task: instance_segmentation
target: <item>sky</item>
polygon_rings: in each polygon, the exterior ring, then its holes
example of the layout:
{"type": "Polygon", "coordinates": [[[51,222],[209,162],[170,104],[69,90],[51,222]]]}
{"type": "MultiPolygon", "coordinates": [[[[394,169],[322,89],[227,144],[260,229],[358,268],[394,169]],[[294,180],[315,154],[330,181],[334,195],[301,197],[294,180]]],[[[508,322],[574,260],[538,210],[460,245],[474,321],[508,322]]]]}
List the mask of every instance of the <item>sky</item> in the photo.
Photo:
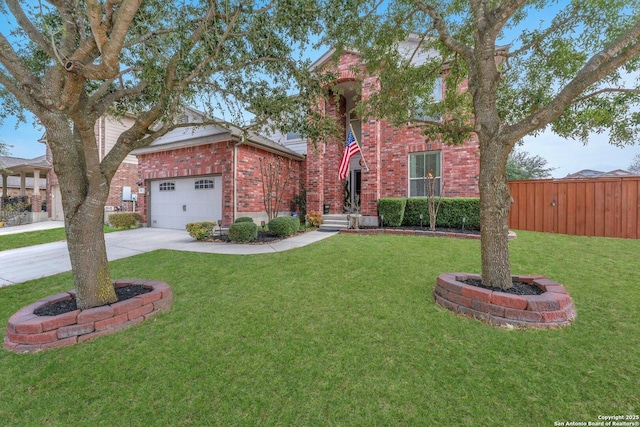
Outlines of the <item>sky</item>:
{"type": "MultiPolygon", "coordinates": [[[[533,155],[539,155],[548,161],[547,166],[554,169],[551,173],[554,178],[561,178],[569,174],[585,169],[592,169],[606,172],[617,169],[627,169],[636,155],[640,153],[640,145],[629,146],[621,148],[609,144],[607,134],[592,134],[586,146],[578,141],[565,139],[557,136],[550,132],[545,132],[536,136],[529,136],[524,138],[524,144],[519,149],[533,155]]],[[[26,123],[21,123],[16,127],[16,119],[8,118],[0,126],[0,142],[11,146],[7,150],[9,156],[31,159],[45,154],[45,145],[37,141],[42,137],[44,131],[40,126],[34,126],[31,120],[26,123]]],[[[0,16],[0,30],[5,35],[7,25],[5,16],[0,16]]],[[[315,51],[310,59],[315,60],[323,53],[315,51]]]]}

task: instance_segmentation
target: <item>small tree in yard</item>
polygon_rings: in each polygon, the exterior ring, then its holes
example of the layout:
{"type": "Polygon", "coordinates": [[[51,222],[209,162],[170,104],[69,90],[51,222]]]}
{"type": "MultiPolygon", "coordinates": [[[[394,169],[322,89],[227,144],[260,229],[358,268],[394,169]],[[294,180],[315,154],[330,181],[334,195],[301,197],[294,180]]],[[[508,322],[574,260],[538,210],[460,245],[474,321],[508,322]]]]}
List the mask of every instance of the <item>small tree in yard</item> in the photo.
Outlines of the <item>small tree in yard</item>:
{"type": "Polygon", "coordinates": [[[289,185],[291,174],[291,159],[284,160],[280,155],[276,157],[266,158],[260,158],[260,167],[263,192],[263,202],[269,221],[277,217],[280,209],[284,202],[283,198],[289,185]]]}
{"type": "Polygon", "coordinates": [[[319,137],[308,124],[321,117],[311,107],[316,105],[315,82],[308,74],[308,62],[299,60],[298,50],[306,47],[311,34],[322,30],[318,18],[319,2],[313,0],[261,2],[240,0],[175,2],[163,0],[77,1],[25,2],[6,0],[0,10],[7,24],[0,35],[0,95],[3,99],[2,118],[11,113],[21,118],[28,109],[45,129],[61,191],[67,240],[79,308],[84,309],[116,301],[109,271],[102,225],[102,217],[112,178],[123,159],[134,149],[143,147],[175,128],[188,125],[179,120],[185,105],[201,106],[205,113],[202,123],[224,126],[230,121],[246,130],[267,125],[319,137]],[[112,149],[101,161],[93,126],[105,114],[120,116],[125,113],[135,113],[135,123],[119,137],[112,149]],[[250,121],[242,117],[245,110],[253,113],[250,121]],[[300,94],[292,98],[291,91],[297,89],[300,94]],[[223,122],[214,118],[221,115],[227,119],[223,122]]]}
{"type": "Polygon", "coordinates": [[[640,175],[640,154],[636,154],[632,162],[628,168],[630,172],[640,175]]]}
{"type": "Polygon", "coordinates": [[[438,190],[438,180],[430,171],[424,179],[426,194],[428,202],[428,210],[430,223],[430,230],[435,231],[436,229],[437,217],[440,205],[443,197],[438,190]]]}
{"type": "Polygon", "coordinates": [[[637,74],[640,70],[640,2],[624,0],[567,1],[563,2],[518,0],[468,1],[446,0],[431,2],[419,0],[400,0],[385,2],[363,0],[348,2],[343,14],[337,16],[327,33],[329,38],[359,52],[368,74],[378,76],[378,88],[360,104],[360,115],[389,119],[396,124],[409,123],[421,125],[426,138],[456,144],[466,141],[473,135],[478,139],[480,154],[479,189],[480,193],[482,281],[486,286],[512,288],[508,242],[508,217],[512,200],[507,182],[506,166],[510,152],[520,139],[548,128],[560,135],[587,141],[590,132],[609,130],[613,144],[635,143],[640,133],[640,114],[636,112],[640,97],[637,74]],[[432,94],[441,78],[444,89],[443,101],[436,102],[432,94]],[[403,43],[411,36],[414,44],[403,43]]]}
{"type": "Polygon", "coordinates": [[[514,149],[509,155],[506,166],[507,180],[537,179],[542,178],[547,178],[551,176],[550,173],[555,169],[547,167],[547,160],[540,156],[536,155],[531,155],[527,152],[514,149]]]}

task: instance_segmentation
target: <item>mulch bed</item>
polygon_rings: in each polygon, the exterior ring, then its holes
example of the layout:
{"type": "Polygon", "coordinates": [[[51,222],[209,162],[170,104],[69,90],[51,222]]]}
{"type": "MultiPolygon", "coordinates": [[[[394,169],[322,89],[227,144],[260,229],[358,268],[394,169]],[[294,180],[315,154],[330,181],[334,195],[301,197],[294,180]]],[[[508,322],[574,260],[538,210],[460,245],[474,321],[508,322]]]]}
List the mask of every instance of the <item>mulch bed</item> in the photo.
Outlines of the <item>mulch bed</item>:
{"type": "Polygon", "coordinates": [[[517,295],[539,295],[545,292],[537,286],[529,284],[524,282],[513,280],[513,287],[506,290],[499,288],[494,287],[490,287],[482,285],[482,281],[477,279],[468,279],[464,280],[459,281],[461,282],[470,285],[494,291],[517,295]]]}
{"type": "MultiPolygon", "coordinates": [[[[54,316],[77,310],[77,305],[75,297],[67,300],[60,301],[35,310],[34,313],[39,316],[54,316]]],[[[138,285],[129,285],[127,286],[119,287],[115,289],[116,294],[118,298],[118,302],[132,298],[138,295],[144,294],[152,291],[152,289],[138,285]]]]}

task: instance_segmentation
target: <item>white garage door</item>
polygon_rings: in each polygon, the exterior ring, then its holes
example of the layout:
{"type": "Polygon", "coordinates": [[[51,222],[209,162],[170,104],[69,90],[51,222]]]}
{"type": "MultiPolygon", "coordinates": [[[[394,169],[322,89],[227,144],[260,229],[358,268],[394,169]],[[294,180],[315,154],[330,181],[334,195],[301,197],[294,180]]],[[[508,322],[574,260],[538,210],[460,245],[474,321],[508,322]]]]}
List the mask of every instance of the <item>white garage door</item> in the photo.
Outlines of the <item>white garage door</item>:
{"type": "Polygon", "coordinates": [[[179,229],[185,229],[186,224],[191,222],[214,221],[221,219],[222,193],[222,178],[218,176],[201,176],[197,177],[155,180],[151,182],[150,199],[150,215],[152,227],[179,229]]]}

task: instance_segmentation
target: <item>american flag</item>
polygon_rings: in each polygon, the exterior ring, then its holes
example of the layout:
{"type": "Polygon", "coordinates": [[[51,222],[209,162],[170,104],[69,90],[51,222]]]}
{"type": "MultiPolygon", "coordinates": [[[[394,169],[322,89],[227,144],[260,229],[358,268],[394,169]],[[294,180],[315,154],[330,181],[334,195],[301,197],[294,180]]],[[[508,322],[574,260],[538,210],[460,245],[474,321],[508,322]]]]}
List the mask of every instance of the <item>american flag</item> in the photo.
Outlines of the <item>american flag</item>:
{"type": "Polygon", "coordinates": [[[345,148],[339,167],[339,179],[341,180],[345,179],[348,175],[350,162],[351,158],[356,154],[360,152],[360,149],[352,130],[353,129],[349,129],[346,140],[346,144],[345,148]]]}

